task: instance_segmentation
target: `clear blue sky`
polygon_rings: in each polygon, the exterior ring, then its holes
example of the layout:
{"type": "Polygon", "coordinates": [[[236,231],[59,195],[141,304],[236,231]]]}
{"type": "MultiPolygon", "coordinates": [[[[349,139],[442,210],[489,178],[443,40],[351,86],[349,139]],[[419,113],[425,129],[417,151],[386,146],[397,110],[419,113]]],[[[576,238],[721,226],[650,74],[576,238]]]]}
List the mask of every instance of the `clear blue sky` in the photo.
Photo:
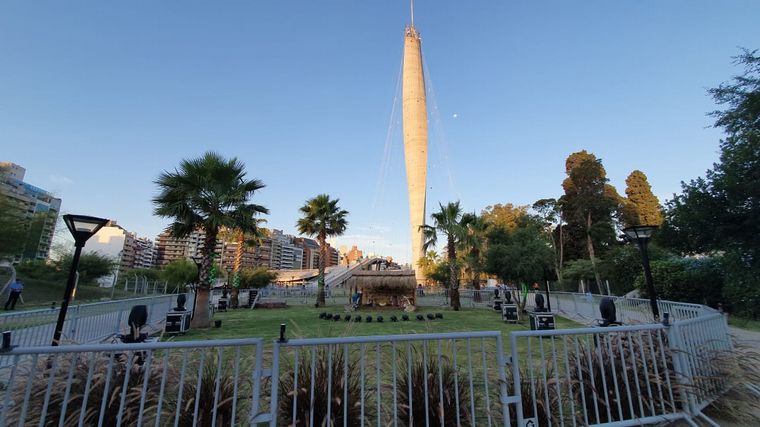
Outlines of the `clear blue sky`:
{"type": "MultiPolygon", "coordinates": [[[[339,242],[409,260],[408,218],[399,113],[391,117],[402,52],[403,28],[409,19],[406,1],[271,1],[2,2],[0,15],[0,158],[26,166],[28,182],[56,192],[63,200],[62,211],[107,217],[144,236],[154,237],[168,222],[152,216],[153,181],[161,171],[211,149],[244,160],[251,176],[262,179],[268,186],[254,199],[270,208],[269,226],[294,232],[297,210],[307,198],[323,192],[339,198],[351,213],[348,233],[339,242]],[[385,144],[390,142],[387,162],[382,161],[385,144]]],[[[435,102],[430,98],[430,130],[428,212],[440,202],[458,199],[471,211],[496,203],[528,204],[540,198],[560,196],[566,156],[583,148],[602,158],[612,183],[622,193],[626,176],[632,169],[643,169],[661,200],[680,190],[680,182],[701,175],[716,160],[720,133],[704,114],[715,107],[705,91],[741,71],[730,64],[739,47],[760,48],[760,1],[461,1],[417,0],[415,22],[423,37],[423,50],[435,102]]]]}

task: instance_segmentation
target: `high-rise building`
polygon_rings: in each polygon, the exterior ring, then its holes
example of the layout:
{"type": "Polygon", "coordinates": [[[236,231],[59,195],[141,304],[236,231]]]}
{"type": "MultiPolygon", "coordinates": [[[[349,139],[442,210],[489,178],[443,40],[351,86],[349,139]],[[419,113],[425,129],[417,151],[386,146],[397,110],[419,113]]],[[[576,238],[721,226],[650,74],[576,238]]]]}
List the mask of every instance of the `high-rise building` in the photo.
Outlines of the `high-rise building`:
{"type": "Polygon", "coordinates": [[[114,282],[115,278],[131,269],[138,268],[153,268],[153,244],[150,239],[138,237],[135,233],[127,230],[112,219],[85,243],[83,252],[94,252],[108,257],[117,262],[117,268],[112,275],[99,279],[100,286],[111,286],[114,282]]]}
{"type": "MultiPolygon", "coordinates": [[[[178,238],[171,236],[169,232],[165,231],[156,238],[155,251],[155,265],[161,267],[166,265],[173,261],[180,259],[186,259],[190,260],[201,257],[201,251],[204,245],[205,234],[202,230],[198,230],[183,238],[178,238]]],[[[218,261],[224,249],[224,242],[217,238],[215,253],[218,261]]]]}
{"type": "Polygon", "coordinates": [[[301,269],[303,262],[303,249],[294,243],[294,237],[290,235],[286,235],[280,230],[272,230],[269,238],[271,239],[271,250],[270,267],[277,270],[292,269],[301,269]]]}
{"type": "Polygon", "coordinates": [[[353,263],[362,259],[363,257],[363,252],[355,245],[353,245],[350,250],[344,252],[342,255],[343,264],[347,265],[353,263]]]}
{"type": "Polygon", "coordinates": [[[299,237],[293,240],[295,244],[303,249],[303,260],[301,269],[314,269],[318,268],[319,262],[319,246],[318,242],[312,239],[303,237],[299,237]]]}
{"type": "Polygon", "coordinates": [[[19,165],[9,162],[0,162],[0,195],[8,198],[11,206],[15,207],[18,212],[14,213],[23,221],[27,232],[23,247],[20,252],[13,256],[15,262],[32,259],[46,259],[49,255],[62,199],[57,198],[51,193],[40,188],[24,182],[26,169],[19,165]]]}
{"type": "MultiPolygon", "coordinates": [[[[427,127],[426,95],[422,61],[420,36],[414,25],[412,8],[411,24],[406,27],[405,34],[403,64],[402,91],[403,99],[402,103],[403,117],[404,151],[407,180],[410,218],[411,250],[411,260],[413,265],[424,256],[423,247],[423,236],[421,227],[425,222],[427,155],[428,132],[427,127]]],[[[415,275],[418,282],[424,281],[424,276],[418,267],[415,275]]]]}

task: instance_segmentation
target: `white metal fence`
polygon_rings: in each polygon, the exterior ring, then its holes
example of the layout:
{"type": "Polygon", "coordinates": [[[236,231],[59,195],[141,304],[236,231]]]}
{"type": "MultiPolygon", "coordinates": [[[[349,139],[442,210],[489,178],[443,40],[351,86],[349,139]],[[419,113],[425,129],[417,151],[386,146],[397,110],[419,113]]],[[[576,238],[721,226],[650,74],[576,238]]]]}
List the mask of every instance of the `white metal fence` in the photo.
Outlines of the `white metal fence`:
{"type": "MultiPolygon", "coordinates": [[[[163,295],[157,296],[69,306],[63,330],[62,337],[63,342],[74,343],[87,343],[101,340],[128,329],[127,319],[131,308],[136,305],[146,305],[148,309],[148,325],[156,326],[165,320],[166,312],[175,306],[177,295],[163,295]]],[[[12,344],[23,347],[45,346],[51,343],[59,309],[44,309],[0,314],[0,330],[12,332],[12,344]]],[[[188,298],[188,307],[192,310],[193,298],[188,298]]]]}
{"type": "Polygon", "coordinates": [[[262,339],[134,344],[88,345],[15,349],[7,355],[13,358],[12,369],[0,371],[0,378],[4,384],[0,425],[97,425],[110,426],[151,424],[180,426],[197,425],[251,425],[260,414],[262,339]]]}
{"type": "Polygon", "coordinates": [[[469,332],[462,333],[356,337],[293,340],[274,344],[272,371],[280,374],[273,377],[272,414],[271,425],[384,425],[403,426],[504,425],[508,420],[506,401],[502,397],[506,392],[505,364],[501,334],[497,332],[469,332]]]}
{"type": "MultiPolygon", "coordinates": [[[[273,343],[270,351],[264,351],[262,339],[193,341],[176,343],[108,344],[53,347],[27,347],[14,349],[0,356],[7,369],[0,370],[2,409],[0,424],[159,425],[249,425],[263,422],[272,425],[435,425],[541,426],[590,425],[636,425],[699,417],[703,409],[726,391],[725,357],[732,349],[725,316],[703,306],[660,301],[661,310],[671,312],[672,325],[635,323],[647,319],[648,300],[617,299],[618,314],[632,324],[618,327],[513,332],[505,344],[500,332],[486,332],[302,339],[273,343]]],[[[104,305],[81,305],[65,331],[74,337],[98,337],[124,327],[128,310],[140,300],[126,300],[104,305]]],[[[577,310],[590,319],[597,318],[598,296],[556,293],[551,300],[553,310],[563,312],[577,310]]],[[[163,316],[175,301],[169,297],[152,298],[151,320],[163,316]]],[[[490,305],[488,293],[464,292],[462,300],[475,307],[490,305]]],[[[32,331],[55,321],[39,315],[16,319],[17,325],[43,319],[40,325],[25,325],[32,331]]],[[[294,299],[293,290],[268,293],[294,299]]],[[[440,294],[421,297],[424,302],[446,297],[440,294]]],[[[46,345],[52,334],[52,326],[39,345],[46,345]]]]}

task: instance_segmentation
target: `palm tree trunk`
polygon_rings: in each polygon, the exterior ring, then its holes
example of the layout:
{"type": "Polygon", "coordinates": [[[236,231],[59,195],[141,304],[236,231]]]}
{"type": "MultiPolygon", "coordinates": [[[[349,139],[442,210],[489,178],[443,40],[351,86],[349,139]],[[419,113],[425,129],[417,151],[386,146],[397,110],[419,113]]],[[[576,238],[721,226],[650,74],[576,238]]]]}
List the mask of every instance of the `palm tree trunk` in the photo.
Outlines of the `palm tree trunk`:
{"type": "Polygon", "coordinates": [[[479,261],[480,251],[477,249],[472,249],[471,254],[471,258],[475,260],[472,268],[473,280],[472,285],[474,290],[473,299],[476,302],[480,302],[482,301],[480,293],[480,274],[479,261]]]}
{"type": "Polygon", "coordinates": [[[326,235],[324,230],[321,230],[319,234],[319,241],[320,247],[318,273],[318,289],[316,306],[325,306],[325,268],[327,252],[326,245],[326,235]]]}
{"type": "Polygon", "coordinates": [[[207,328],[211,326],[211,319],[209,313],[209,292],[210,288],[209,277],[209,273],[211,269],[212,258],[216,245],[216,238],[218,233],[218,229],[213,229],[209,230],[205,230],[204,246],[201,252],[202,256],[201,267],[197,292],[198,292],[198,297],[196,301],[195,314],[191,322],[191,327],[196,328],[207,328]]]}
{"type": "Polygon", "coordinates": [[[591,216],[589,212],[587,215],[587,246],[592,267],[595,277],[597,288],[601,292],[601,278],[597,268],[595,254],[593,244],[590,233],[591,223],[591,216]]]}
{"type": "Polygon", "coordinates": [[[449,264],[449,276],[450,304],[453,310],[458,311],[460,308],[460,301],[458,289],[458,281],[456,263],[456,250],[453,236],[449,236],[448,241],[447,248],[449,264]]]}
{"type": "Polygon", "coordinates": [[[243,232],[239,232],[237,239],[237,243],[235,256],[233,266],[233,285],[230,300],[232,308],[238,308],[239,304],[239,281],[235,280],[238,276],[242,262],[243,250],[245,242],[245,235],[243,232]]]}

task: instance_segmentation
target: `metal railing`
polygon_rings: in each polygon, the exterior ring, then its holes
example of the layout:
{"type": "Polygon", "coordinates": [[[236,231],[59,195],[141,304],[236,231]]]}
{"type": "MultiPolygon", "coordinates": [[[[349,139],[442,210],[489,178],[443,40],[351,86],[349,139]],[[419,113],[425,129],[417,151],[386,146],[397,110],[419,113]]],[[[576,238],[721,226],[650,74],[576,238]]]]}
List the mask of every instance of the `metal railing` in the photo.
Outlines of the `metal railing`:
{"type": "Polygon", "coordinates": [[[15,349],[5,354],[13,359],[12,369],[0,371],[4,385],[0,425],[143,425],[250,425],[261,415],[260,396],[262,373],[262,339],[257,339],[207,341],[44,347],[15,349]]]}
{"type": "MultiPolygon", "coordinates": [[[[148,326],[155,326],[164,321],[166,313],[174,306],[177,295],[162,295],[157,296],[74,305],[69,307],[64,325],[62,337],[64,342],[77,343],[84,343],[98,341],[128,329],[127,319],[131,308],[136,305],[146,305],[148,309],[148,326]]],[[[59,308],[52,308],[0,314],[0,330],[12,332],[13,344],[24,347],[45,346],[50,344],[59,312],[59,308]]],[[[189,309],[192,309],[192,298],[188,298],[189,309]]],[[[0,359],[5,360],[5,356],[0,359]]]]}
{"type": "MultiPolygon", "coordinates": [[[[100,424],[225,425],[267,422],[271,425],[516,425],[637,425],[700,417],[701,411],[727,390],[726,357],[732,349],[725,316],[707,307],[659,300],[661,311],[671,313],[671,325],[639,323],[648,319],[649,300],[617,298],[615,303],[626,326],[512,332],[506,349],[500,332],[481,332],[301,339],[274,343],[271,352],[263,352],[262,339],[193,341],[185,343],[107,344],[53,347],[27,347],[49,344],[56,310],[0,316],[5,325],[23,325],[14,337],[14,344],[28,345],[0,355],[0,383],[3,396],[1,424],[100,424]],[[41,344],[27,333],[37,331],[41,344]]],[[[149,311],[151,321],[161,320],[173,303],[171,296],[78,306],[66,325],[69,336],[94,340],[125,328],[129,308],[143,300],[155,300],[149,311]]],[[[553,293],[552,310],[593,320],[602,296],[562,293],[553,293]]],[[[265,289],[260,295],[314,302],[315,289],[265,289]]],[[[492,291],[461,291],[464,307],[486,307],[492,303],[492,291]]],[[[440,302],[446,294],[438,293],[418,297],[418,301],[440,302]]],[[[347,292],[334,290],[332,298],[345,298],[347,292]]],[[[528,294],[528,307],[534,304],[536,293],[528,294]]]]}
{"type": "MultiPolygon", "coordinates": [[[[650,303],[649,299],[619,297],[613,296],[560,292],[551,292],[550,295],[552,311],[576,317],[580,317],[591,321],[600,317],[599,304],[603,298],[612,298],[615,303],[618,320],[624,323],[649,323],[653,322],[650,303]]],[[[660,313],[669,313],[671,320],[688,320],[716,313],[717,311],[709,307],[697,304],[659,300],[657,302],[660,313]]],[[[533,299],[535,294],[531,293],[533,299]]]]}
{"type": "Polygon", "coordinates": [[[280,372],[272,378],[272,409],[270,425],[430,425],[505,425],[509,418],[506,399],[502,399],[506,392],[505,362],[501,334],[497,332],[457,333],[305,339],[274,343],[272,372],[280,372]]]}

